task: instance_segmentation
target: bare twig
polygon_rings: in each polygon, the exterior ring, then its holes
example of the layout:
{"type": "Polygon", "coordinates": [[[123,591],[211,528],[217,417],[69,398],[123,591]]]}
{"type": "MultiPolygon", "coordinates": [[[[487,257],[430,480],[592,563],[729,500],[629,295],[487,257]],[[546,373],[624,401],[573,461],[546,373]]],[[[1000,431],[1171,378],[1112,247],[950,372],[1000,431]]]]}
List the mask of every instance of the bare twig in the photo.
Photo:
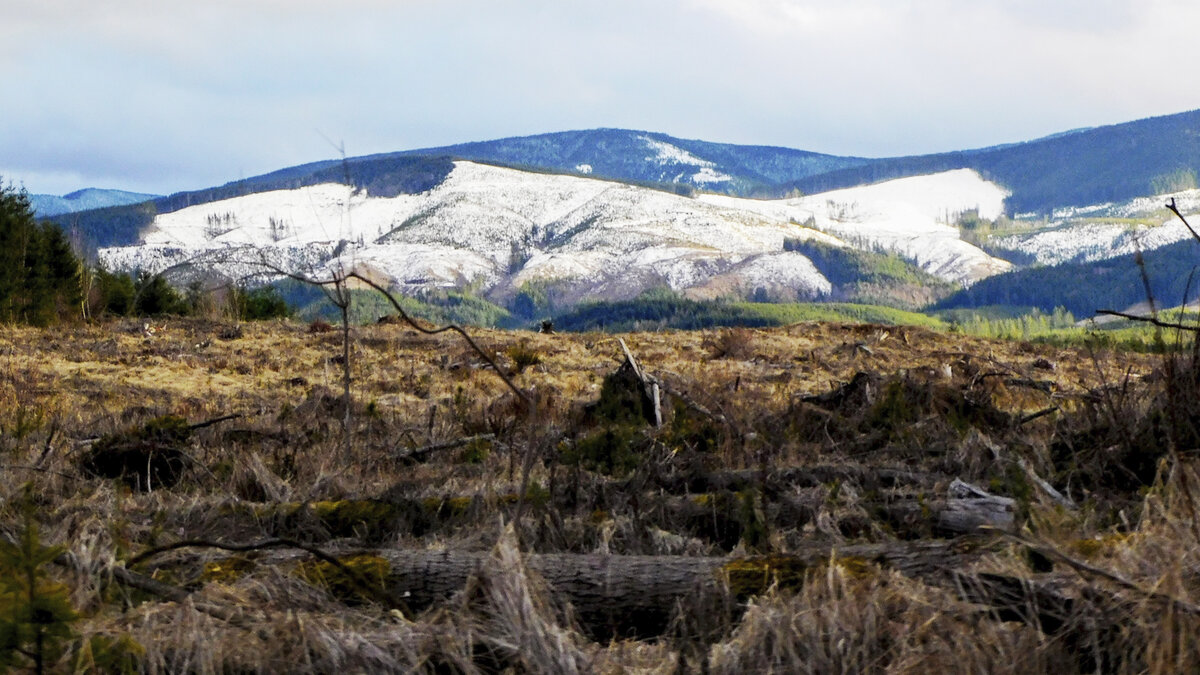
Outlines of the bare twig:
{"type": "Polygon", "coordinates": [[[516,385],[497,365],[492,357],[478,345],[465,329],[456,324],[448,324],[439,328],[429,329],[422,326],[407,314],[403,308],[389,291],[374,281],[354,271],[346,274],[346,278],[354,278],[381,293],[392,305],[404,322],[417,331],[427,335],[434,335],[449,331],[458,333],[480,357],[488,365],[493,369],[513,393],[526,402],[531,402],[530,396],[516,385]]]}
{"type": "Polygon", "coordinates": [[[1017,426],[1021,426],[1047,415],[1052,414],[1060,410],[1059,406],[1054,406],[1026,415],[1020,418],[1017,423],[1017,426]]]}
{"type": "Polygon", "coordinates": [[[1195,239],[1200,243],[1200,235],[1190,224],[1177,207],[1173,196],[1165,206],[1174,213],[1184,224],[1195,239]]]}
{"type": "Polygon", "coordinates": [[[387,289],[373,280],[354,271],[347,272],[338,276],[327,279],[316,279],[285,270],[261,258],[259,264],[274,274],[307,284],[322,287],[343,283],[348,279],[355,279],[382,294],[394,308],[402,321],[414,330],[427,335],[435,335],[450,331],[458,333],[476,353],[497,375],[514,394],[524,401],[530,401],[529,395],[518,387],[498,366],[492,356],[479,346],[466,330],[457,324],[451,324],[431,329],[424,327],[410,316],[387,289]]]}
{"type": "Polygon", "coordinates": [[[1200,326],[1181,324],[1183,323],[1170,322],[1161,320],[1156,317],[1150,317],[1135,315],[1108,309],[1096,310],[1096,314],[1113,316],[1141,322],[1149,323],[1158,327],[1175,329],[1193,332],[1200,332],[1200,326]]]}
{"type": "Polygon", "coordinates": [[[221,423],[227,421],[240,418],[243,416],[239,413],[235,413],[214,418],[197,423],[188,425],[189,431],[194,431],[221,423]]]}
{"type": "Polygon", "coordinates": [[[385,600],[395,607],[406,609],[406,605],[401,598],[394,597],[384,588],[380,588],[378,584],[373,584],[360,573],[344,563],[335,556],[319,548],[290,539],[279,538],[244,544],[233,544],[201,539],[190,539],[148,549],[131,558],[125,567],[136,565],[160,554],[179,549],[200,547],[211,548],[233,552],[245,552],[279,548],[292,548],[303,551],[322,561],[334,566],[348,577],[368,597],[372,597],[382,592],[386,595],[385,600]]]}
{"type": "Polygon", "coordinates": [[[1002,532],[1003,535],[1015,540],[1037,553],[1065,564],[1079,573],[1104,579],[1124,589],[1138,594],[1146,598],[1162,602],[1183,613],[1200,617],[1200,606],[1158,591],[1147,589],[1120,575],[1094,566],[1067,555],[1051,545],[1031,540],[1019,534],[1002,532]]]}
{"type": "Polygon", "coordinates": [[[399,460],[421,462],[429,455],[436,452],[453,449],[467,445],[477,441],[493,440],[496,434],[487,433],[461,438],[446,442],[428,445],[397,453],[394,457],[399,460]]]}
{"type": "Polygon", "coordinates": [[[81,476],[73,475],[37,466],[15,465],[0,465],[0,470],[15,470],[39,472],[51,475],[55,475],[74,480],[87,480],[81,476]]]}

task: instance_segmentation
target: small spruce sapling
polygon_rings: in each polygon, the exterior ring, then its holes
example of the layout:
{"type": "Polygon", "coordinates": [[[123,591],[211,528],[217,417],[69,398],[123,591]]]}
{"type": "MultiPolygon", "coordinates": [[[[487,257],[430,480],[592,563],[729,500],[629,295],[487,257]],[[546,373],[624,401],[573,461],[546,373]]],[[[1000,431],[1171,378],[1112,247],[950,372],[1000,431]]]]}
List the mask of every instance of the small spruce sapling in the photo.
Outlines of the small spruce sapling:
{"type": "Polygon", "coordinates": [[[49,578],[44,567],[63,553],[64,548],[56,546],[44,546],[40,541],[31,490],[28,484],[20,504],[22,524],[14,540],[0,539],[0,671],[15,667],[28,667],[37,673],[45,672],[47,666],[55,663],[68,647],[73,636],[71,624],[77,617],[69,598],[69,588],[49,578]]]}

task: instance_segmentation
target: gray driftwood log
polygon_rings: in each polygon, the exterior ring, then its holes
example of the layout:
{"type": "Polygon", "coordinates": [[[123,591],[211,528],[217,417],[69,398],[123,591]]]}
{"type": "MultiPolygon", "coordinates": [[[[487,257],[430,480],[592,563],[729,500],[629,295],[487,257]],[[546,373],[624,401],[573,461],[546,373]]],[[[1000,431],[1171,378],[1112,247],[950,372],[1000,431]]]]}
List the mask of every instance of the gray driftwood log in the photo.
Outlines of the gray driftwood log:
{"type": "MultiPolygon", "coordinates": [[[[775,585],[785,589],[799,587],[810,572],[837,560],[860,572],[873,564],[937,584],[950,584],[953,573],[991,548],[991,539],[961,539],[947,542],[929,541],[839,546],[818,545],[795,553],[742,558],[667,556],[632,556],[589,554],[532,554],[524,557],[525,567],[544,579],[555,601],[569,602],[582,629],[597,639],[625,636],[649,637],[662,634],[678,611],[713,607],[714,598],[747,599],[775,585]]],[[[327,566],[320,575],[311,572],[325,563],[301,562],[301,570],[351,601],[403,598],[407,610],[418,611],[444,601],[468,586],[471,577],[492,572],[496,561],[489,552],[383,550],[343,557],[348,567],[369,570],[367,584],[377,584],[379,592],[373,595],[357,580],[338,579],[343,572],[327,566]]]]}

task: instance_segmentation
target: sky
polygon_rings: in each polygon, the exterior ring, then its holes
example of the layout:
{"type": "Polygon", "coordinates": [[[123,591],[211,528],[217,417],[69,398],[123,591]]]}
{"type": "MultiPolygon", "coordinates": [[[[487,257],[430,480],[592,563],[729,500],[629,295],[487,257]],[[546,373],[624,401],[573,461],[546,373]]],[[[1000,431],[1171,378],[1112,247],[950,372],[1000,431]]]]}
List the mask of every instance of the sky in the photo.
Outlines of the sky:
{"type": "Polygon", "coordinates": [[[1200,4],[1190,0],[423,0],[109,0],[0,0],[0,176],[35,193],[61,194],[89,186],[163,194],[212,186],[310,161],[424,147],[566,130],[605,127],[633,128],[710,141],[783,146],[834,154],[879,157],[963,149],[1031,139],[1057,132],[1200,108],[1200,89],[1194,86],[1194,28],[1200,25],[1200,4]]]}

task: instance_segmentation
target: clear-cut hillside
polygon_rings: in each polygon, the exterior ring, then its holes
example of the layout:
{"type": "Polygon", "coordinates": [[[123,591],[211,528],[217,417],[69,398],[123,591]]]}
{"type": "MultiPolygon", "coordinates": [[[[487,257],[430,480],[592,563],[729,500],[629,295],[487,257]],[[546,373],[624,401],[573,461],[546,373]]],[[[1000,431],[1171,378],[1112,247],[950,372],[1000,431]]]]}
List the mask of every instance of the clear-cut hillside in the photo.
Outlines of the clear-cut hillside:
{"type": "Polygon", "coordinates": [[[996,247],[1030,257],[1030,262],[1041,265],[1095,262],[1153,250],[1190,238],[1191,234],[1183,223],[1164,206],[1168,200],[1174,199],[1178,208],[1186,215],[1200,212],[1200,190],[1193,189],[1150,197],[1142,197],[1122,202],[1055,210],[1045,224],[1039,224],[1027,231],[996,238],[993,242],[996,247]]]}
{"type": "Polygon", "coordinates": [[[109,267],[156,272],[190,262],[236,276],[263,270],[256,263],[263,259],[293,271],[320,275],[335,266],[357,266],[388,277],[409,293],[427,288],[472,285],[494,299],[506,300],[527,284],[553,285],[563,301],[627,298],[662,284],[701,297],[745,295],[765,290],[779,299],[816,299],[830,293],[830,283],[803,254],[784,251],[785,240],[816,240],[830,245],[897,252],[941,279],[967,284],[1008,269],[1010,265],[961,240],[951,223],[959,212],[976,209],[985,218],[1001,214],[1006,191],[966,169],[791,199],[767,201],[708,195],[695,198],[588,177],[543,174],[458,161],[443,181],[423,193],[381,197],[333,183],[233,197],[158,215],[135,246],[102,248],[100,256],[109,267]]]}

